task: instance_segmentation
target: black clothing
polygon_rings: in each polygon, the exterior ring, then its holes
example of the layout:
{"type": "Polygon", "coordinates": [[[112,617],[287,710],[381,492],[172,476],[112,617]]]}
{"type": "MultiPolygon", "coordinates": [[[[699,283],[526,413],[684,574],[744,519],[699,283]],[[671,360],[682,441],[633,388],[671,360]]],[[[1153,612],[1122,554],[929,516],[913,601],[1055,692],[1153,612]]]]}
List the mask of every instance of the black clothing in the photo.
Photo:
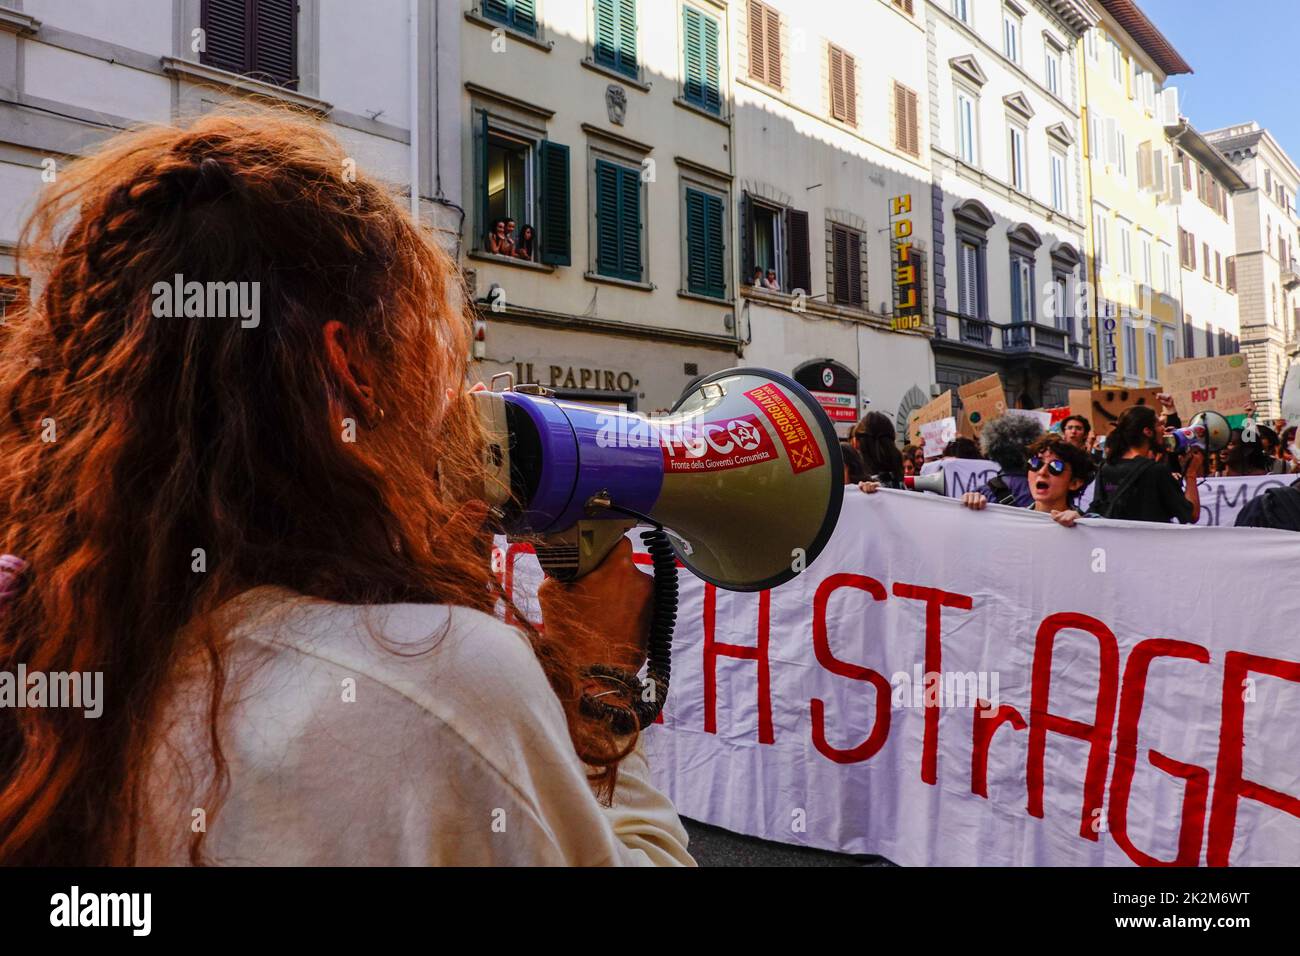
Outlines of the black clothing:
{"type": "Polygon", "coordinates": [[[1185,497],[1182,489],[1166,466],[1143,456],[1102,464],[1095,485],[1095,495],[1090,507],[1091,511],[1109,518],[1158,522],[1168,522],[1173,518],[1185,524],[1192,522],[1192,505],[1185,497]]]}
{"type": "Polygon", "coordinates": [[[1235,527],[1248,527],[1271,528],[1300,532],[1300,480],[1289,486],[1280,488],[1272,488],[1248,502],[1239,513],[1235,522],[1235,527]]]}

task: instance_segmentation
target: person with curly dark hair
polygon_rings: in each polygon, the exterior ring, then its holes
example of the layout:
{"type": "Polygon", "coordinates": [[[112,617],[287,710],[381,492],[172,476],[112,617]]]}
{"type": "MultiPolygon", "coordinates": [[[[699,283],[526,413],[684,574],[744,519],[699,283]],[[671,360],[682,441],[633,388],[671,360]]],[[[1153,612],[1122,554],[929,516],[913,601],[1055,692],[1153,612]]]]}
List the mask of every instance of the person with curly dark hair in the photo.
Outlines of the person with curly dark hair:
{"type": "Polygon", "coordinates": [[[1017,415],[1005,415],[987,422],[981,434],[981,448],[985,458],[999,465],[1001,471],[975,492],[991,502],[1014,505],[1023,508],[1031,506],[1034,500],[1029,487],[1029,481],[1025,466],[1028,447],[1042,436],[1043,428],[1036,419],[1017,415]]]}
{"type": "MultiPolygon", "coordinates": [[[[1081,516],[1076,506],[1077,497],[1093,478],[1094,466],[1090,456],[1083,449],[1055,434],[1045,434],[1029,446],[1026,466],[1027,482],[1031,498],[1030,509],[1049,514],[1060,524],[1069,527],[1081,516]]],[[[961,503],[974,510],[984,510],[989,498],[977,491],[964,494],[961,503]]]]}

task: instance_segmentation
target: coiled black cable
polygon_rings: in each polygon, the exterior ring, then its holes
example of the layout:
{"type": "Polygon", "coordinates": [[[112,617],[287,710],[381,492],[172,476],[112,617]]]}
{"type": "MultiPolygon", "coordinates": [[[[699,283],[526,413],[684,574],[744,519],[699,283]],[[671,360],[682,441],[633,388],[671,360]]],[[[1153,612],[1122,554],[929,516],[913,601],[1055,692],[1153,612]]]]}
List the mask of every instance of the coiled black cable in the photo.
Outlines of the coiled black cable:
{"type": "Polygon", "coordinates": [[[608,720],[616,733],[625,735],[650,726],[661,712],[668,694],[671,670],[671,650],[678,605],[678,586],[676,556],[667,535],[660,525],[640,533],[652,561],[654,596],[647,651],[647,671],[644,683],[628,672],[603,665],[594,666],[587,671],[589,675],[622,685],[630,694],[630,709],[615,706],[585,694],[581,701],[581,710],[588,715],[608,720]]]}

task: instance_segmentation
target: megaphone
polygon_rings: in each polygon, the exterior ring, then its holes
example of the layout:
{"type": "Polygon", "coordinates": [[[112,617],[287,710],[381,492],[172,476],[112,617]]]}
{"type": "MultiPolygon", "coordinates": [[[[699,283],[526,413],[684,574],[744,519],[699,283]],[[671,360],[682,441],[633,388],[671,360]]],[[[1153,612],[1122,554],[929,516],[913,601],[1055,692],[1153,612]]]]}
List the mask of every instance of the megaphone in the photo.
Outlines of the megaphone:
{"type": "Polygon", "coordinates": [[[946,494],[946,486],[945,475],[941,470],[928,475],[912,476],[905,476],[903,481],[906,488],[923,492],[927,491],[942,495],[946,494]]]}
{"type": "Polygon", "coordinates": [[[1197,447],[1210,451],[1219,451],[1226,447],[1231,437],[1231,426],[1227,419],[1216,411],[1204,411],[1194,415],[1188,426],[1167,430],[1165,437],[1166,450],[1180,454],[1190,447],[1197,447]]]}
{"type": "MultiPolygon", "coordinates": [[[[643,533],[657,579],[648,676],[658,684],[652,701],[632,700],[637,722],[630,723],[627,712],[584,698],[584,709],[607,716],[621,732],[645,726],[657,716],[666,696],[671,635],[676,609],[676,560],[704,581],[731,591],[755,591],[779,586],[807,568],[823,550],[838,520],[843,494],[843,463],[834,427],[816,400],[790,377],[761,368],[734,368],[707,375],[689,386],[667,416],[651,419],[619,408],[566,401],[539,385],[473,392],[486,431],[487,499],[495,528],[513,538],[537,538],[536,552],[545,573],[569,582],[594,569],[633,526],[649,523],[653,530],[643,533]]],[[[627,684],[626,675],[596,674],[627,684]]]]}

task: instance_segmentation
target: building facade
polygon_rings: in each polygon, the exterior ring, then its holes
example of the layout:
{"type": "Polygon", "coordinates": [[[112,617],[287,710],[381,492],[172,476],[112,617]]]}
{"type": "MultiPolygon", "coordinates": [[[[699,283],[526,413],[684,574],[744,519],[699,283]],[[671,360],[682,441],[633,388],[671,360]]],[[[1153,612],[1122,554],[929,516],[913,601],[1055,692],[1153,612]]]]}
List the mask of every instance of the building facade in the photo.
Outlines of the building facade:
{"type": "Polygon", "coordinates": [[[1181,290],[1182,318],[1181,357],[1200,358],[1239,352],[1240,329],[1236,277],[1236,238],[1233,213],[1234,196],[1247,186],[1224,156],[1184,119],[1166,128],[1171,150],[1181,290]]]}
{"type": "Polygon", "coordinates": [[[1227,158],[1247,187],[1233,196],[1236,247],[1235,278],[1239,303],[1241,347],[1249,359],[1252,397],[1262,418],[1273,418],[1279,413],[1279,398],[1287,367],[1297,349],[1297,325],[1300,318],[1300,268],[1297,264],[1298,223],[1295,204],[1300,175],[1295,164],[1267,130],[1252,122],[1205,133],[1205,138],[1227,158]]]}
{"type": "Polygon", "coordinates": [[[480,317],[477,374],[511,373],[516,381],[538,383],[571,398],[622,405],[645,413],[665,412],[696,377],[737,362],[734,134],[729,40],[735,6],[711,0],[581,0],[461,0],[462,85],[459,112],[467,280],[480,317]]]}
{"type": "Polygon", "coordinates": [[[1086,232],[1080,134],[1081,89],[1078,68],[1078,38],[1098,20],[1088,3],[1065,0],[981,2],[974,0],[928,0],[926,32],[932,184],[936,382],[951,389],[994,372],[1001,374],[1009,404],[1027,408],[1066,405],[1068,389],[1090,387],[1093,373],[1085,311],[1079,305],[1086,232]]]}
{"type": "Polygon", "coordinates": [[[191,0],[139,0],[75,5],[49,0],[6,0],[0,4],[0,289],[6,298],[26,293],[27,276],[15,276],[14,250],[22,222],[60,167],[103,139],[137,123],[178,121],[239,100],[288,104],[322,118],[350,151],[358,166],[409,196],[412,179],[418,177],[419,214],[453,252],[459,235],[460,158],[452,109],[457,102],[459,0],[427,0],[370,7],[308,0],[257,0],[236,4],[191,0]]]}
{"type": "Polygon", "coordinates": [[[1164,367],[1179,356],[1181,308],[1177,259],[1176,189],[1165,127],[1179,122],[1176,89],[1165,86],[1168,77],[1192,70],[1132,0],[1096,0],[1101,20],[1084,38],[1083,74],[1086,102],[1084,121],[1090,279],[1094,289],[1094,334],[1102,382],[1142,387],[1158,387],[1164,367]]]}
{"type": "Polygon", "coordinates": [[[733,73],[738,251],[734,264],[742,278],[738,312],[744,362],[785,371],[817,393],[843,435],[865,409],[887,413],[902,435],[911,412],[930,400],[932,382],[929,231],[930,205],[924,12],[921,0],[871,0],[850,4],[827,0],[746,0],[732,5],[733,73]]]}

